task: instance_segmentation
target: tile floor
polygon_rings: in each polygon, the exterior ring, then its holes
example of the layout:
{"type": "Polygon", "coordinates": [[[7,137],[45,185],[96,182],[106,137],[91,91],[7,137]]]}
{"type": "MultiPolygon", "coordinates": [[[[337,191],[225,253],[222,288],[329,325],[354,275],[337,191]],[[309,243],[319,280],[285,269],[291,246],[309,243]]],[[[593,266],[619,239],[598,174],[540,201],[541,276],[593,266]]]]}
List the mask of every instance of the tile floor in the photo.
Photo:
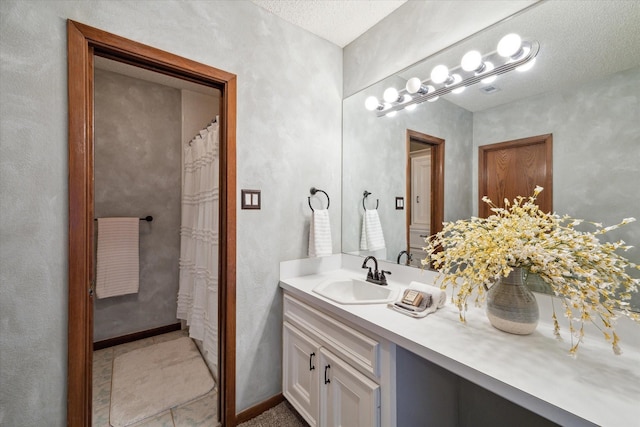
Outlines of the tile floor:
{"type": "MultiPolygon", "coordinates": [[[[117,356],[136,349],[182,337],[187,335],[187,330],[182,330],[96,351],[93,355],[93,405],[92,426],[97,427],[110,427],[109,415],[111,392],[111,383],[113,360],[117,356]]],[[[220,425],[217,421],[217,387],[211,392],[198,399],[170,409],[151,418],[132,425],[136,427],[214,427],[220,425]]]]}

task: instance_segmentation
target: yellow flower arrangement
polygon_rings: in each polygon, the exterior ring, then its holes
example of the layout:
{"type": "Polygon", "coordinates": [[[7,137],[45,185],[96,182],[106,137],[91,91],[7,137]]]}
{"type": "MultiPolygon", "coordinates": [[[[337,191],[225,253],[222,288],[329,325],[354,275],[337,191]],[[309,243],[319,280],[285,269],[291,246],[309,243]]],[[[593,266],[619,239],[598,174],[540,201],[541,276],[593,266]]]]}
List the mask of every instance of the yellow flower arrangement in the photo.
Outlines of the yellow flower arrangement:
{"type": "MultiPolygon", "coordinates": [[[[610,343],[615,354],[620,354],[619,339],[615,332],[615,322],[619,313],[638,321],[640,316],[630,311],[628,301],[640,284],[640,279],[634,279],[626,271],[627,267],[640,270],[638,266],[615,252],[632,248],[623,241],[602,242],[596,237],[636,220],[630,217],[613,226],[604,227],[599,223],[591,223],[596,231],[586,232],[575,229],[583,220],[542,212],[534,201],[544,188],[538,186],[530,198],[519,196],[511,203],[505,198],[505,208],[499,208],[485,196],[482,200],[491,206],[492,215],[487,218],[476,218],[445,223],[442,231],[426,239],[428,257],[422,261],[423,266],[431,263],[443,278],[442,287],[453,286],[452,300],[460,312],[460,319],[464,322],[469,297],[474,295],[476,304],[483,302],[486,294],[485,287],[506,276],[517,266],[536,274],[548,284],[556,296],[561,298],[571,335],[570,354],[574,356],[583,338],[585,321],[591,321],[601,330],[606,341],[610,343]]],[[[560,340],[560,328],[554,309],[553,313],[554,333],[560,340]]]]}

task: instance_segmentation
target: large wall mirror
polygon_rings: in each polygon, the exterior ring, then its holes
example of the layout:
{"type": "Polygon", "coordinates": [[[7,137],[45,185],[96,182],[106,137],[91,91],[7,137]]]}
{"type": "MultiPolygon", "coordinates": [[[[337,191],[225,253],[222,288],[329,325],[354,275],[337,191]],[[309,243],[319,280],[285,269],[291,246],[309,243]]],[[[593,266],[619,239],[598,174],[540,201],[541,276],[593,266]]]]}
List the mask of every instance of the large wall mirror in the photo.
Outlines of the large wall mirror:
{"type": "MultiPolygon", "coordinates": [[[[640,33],[637,28],[640,17],[640,8],[636,2],[547,2],[541,2],[345,99],[343,105],[343,187],[342,250],[347,254],[370,255],[360,247],[363,216],[362,191],[370,191],[368,208],[375,207],[375,199],[379,199],[378,212],[386,246],[373,255],[396,263],[401,252],[416,246],[410,240],[408,217],[404,209],[397,209],[399,198],[407,207],[412,197],[407,191],[409,147],[406,132],[416,132],[444,140],[444,179],[443,218],[447,222],[478,214],[478,146],[548,134],[553,135],[553,209],[558,213],[610,225],[628,217],[640,218],[640,84],[640,33]],[[540,47],[534,67],[525,72],[514,71],[501,75],[491,84],[480,83],[467,87],[463,93],[446,95],[434,102],[423,102],[411,111],[401,110],[393,117],[381,117],[365,108],[365,99],[372,95],[380,98],[387,87],[404,88],[408,79],[415,77],[426,80],[435,65],[444,64],[451,68],[457,66],[465,53],[474,49],[486,53],[494,51],[499,40],[510,32],[539,42],[540,47]]],[[[624,254],[633,262],[640,264],[640,220],[607,235],[609,239],[622,239],[635,247],[624,254]]],[[[415,251],[413,265],[418,265],[422,254],[415,251]]],[[[640,299],[637,294],[633,305],[640,310],[640,299]]]]}

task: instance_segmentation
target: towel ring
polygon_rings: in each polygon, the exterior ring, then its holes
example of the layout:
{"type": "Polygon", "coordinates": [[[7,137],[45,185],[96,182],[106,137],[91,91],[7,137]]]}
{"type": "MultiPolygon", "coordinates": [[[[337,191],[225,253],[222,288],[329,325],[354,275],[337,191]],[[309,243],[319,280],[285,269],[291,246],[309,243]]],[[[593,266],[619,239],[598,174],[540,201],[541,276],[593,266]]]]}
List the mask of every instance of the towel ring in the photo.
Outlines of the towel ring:
{"type": "MultiPolygon", "coordinates": [[[[318,192],[324,193],[327,198],[327,208],[325,209],[329,209],[330,203],[330,199],[327,193],[324,191],[323,190],[312,187],[310,190],[311,195],[315,195],[318,192]]],[[[308,197],[308,203],[311,210],[314,211],[314,210],[311,204],[310,197],[309,195],[308,197]]]]}
{"type": "MultiPolygon", "coordinates": [[[[372,194],[366,190],[365,190],[363,194],[364,197],[363,198],[362,204],[365,211],[367,210],[367,209],[365,205],[365,201],[368,196],[372,194]]],[[[376,208],[375,208],[377,211],[379,204],[379,199],[376,199],[376,208]]]]}

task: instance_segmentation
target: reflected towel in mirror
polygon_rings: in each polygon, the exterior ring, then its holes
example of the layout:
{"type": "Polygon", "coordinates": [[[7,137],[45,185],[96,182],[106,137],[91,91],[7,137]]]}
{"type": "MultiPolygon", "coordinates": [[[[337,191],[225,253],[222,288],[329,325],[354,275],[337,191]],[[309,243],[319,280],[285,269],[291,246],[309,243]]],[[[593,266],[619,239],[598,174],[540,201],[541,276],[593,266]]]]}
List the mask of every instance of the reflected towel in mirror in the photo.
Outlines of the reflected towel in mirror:
{"type": "Polygon", "coordinates": [[[385,241],[377,209],[373,209],[371,210],[366,210],[363,216],[361,237],[360,246],[360,250],[370,251],[374,251],[385,248],[385,241]]]}

